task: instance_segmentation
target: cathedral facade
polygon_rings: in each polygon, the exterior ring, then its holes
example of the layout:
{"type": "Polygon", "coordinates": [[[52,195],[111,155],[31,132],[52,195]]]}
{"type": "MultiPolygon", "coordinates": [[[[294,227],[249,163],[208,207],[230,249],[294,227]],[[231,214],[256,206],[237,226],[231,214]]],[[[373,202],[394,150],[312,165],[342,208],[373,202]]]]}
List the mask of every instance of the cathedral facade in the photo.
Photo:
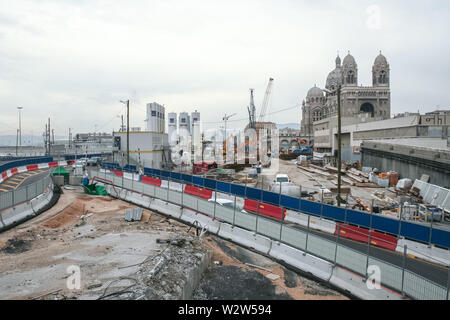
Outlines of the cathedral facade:
{"type": "Polygon", "coordinates": [[[380,53],[374,61],[372,69],[372,86],[358,86],[358,67],[354,58],[349,52],[341,64],[341,60],[338,54],[335,63],[335,69],[329,73],[325,86],[325,91],[315,86],[308,91],[306,99],[302,102],[302,109],[301,132],[303,136],[313,136],[313,123],[319,121],[330,118],[337,115],[337,95],[336,90],[338,85],[341,84],[341,117],[350,118],[363,114],[373,121],[380,120],[389,119],[391,110],[390,101],[390,68],[385,56],[380,53]]]}

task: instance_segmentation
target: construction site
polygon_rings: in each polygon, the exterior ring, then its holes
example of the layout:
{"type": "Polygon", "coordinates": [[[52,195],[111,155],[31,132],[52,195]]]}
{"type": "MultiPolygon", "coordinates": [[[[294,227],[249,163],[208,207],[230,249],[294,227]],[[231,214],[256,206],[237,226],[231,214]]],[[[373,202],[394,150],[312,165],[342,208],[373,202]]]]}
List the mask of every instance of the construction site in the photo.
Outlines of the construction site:
{"type": "MultiPolygon", "coordinates": [[[[403,101],[404,92],[391,96],[391,67],[386,56],[373,46],[365,46],[363,52],[373,52],[373,59],[359,67],[351,52],[325,60],[329,53],[315,48],[314,59],[333,65],[323,86],[304,86],[317,76],[308,61],[295,69],[287,56],[288,66],[271,69],[267,61],[255,66],[260,49],[244,59],[237,66],[231,57],[243,47],[217,50],[228,55],[212,63],[201,55],[219,55],[209,47],[215,33],[200,41],[192,40],[187,23],[174,29],[161,29],[155,41],[151,26],[141,35],[138,28],[124,30],[111,28],[111,39],[126,34],[126,40],[153,43],[144,50],[130,46],[102,48],[102,54],[81,78],[68,81],[78,90],[72,95],[60,92],[50,96],[57,108],[35,111],[21,105],[13,109],[17,114],[9,115],[0,150],[0,300],[124,300],[193,301],[200,304],[212,301],[255,301],[306,300],[450,300],[450,110],[429,105],[414,112],[405,112],[400,103],[410,107],[419,95],[403,101]],[[116,62],[99,67],[119,51],[121,62],[133,54],[140,65],[114,73],[121,64],[116,62]],[[153,63],[159,56],[171,56],[168,69],[158,69],[153,63]],[[172,34],[184,33],[175,47],[158,45],[166,38],[171,40],[172,34]],[[306,92],[289,96],[297,81],[306,92]],[[98,90],[87,93],[78,88],[84,82],[98,90]],[[283,71],[287,68],[302,74],[301,81],[283,71]],[[215,69],[215,65],[234,70],[231,78],[221,76],[230,71],[215,69]],[[358,71],[370,68],[366,78],[358,79],[358,71]],[[108,83],[126,77],[126,84],[108,83]],[[23,134],[22,120],[31,128],[23,134]],[[91,84],[95,72],[103,76],[91,84]],[[182,60],[191,55],[195,62],[182,60]]],[[[80,18],[68,17],[70,29],[80,30],[80,18]]],[[[254,29],[242,39],[242,46],[253,39],[254,29]]],[[[219,39],[228,44],[240,31],[219,39]]],[[[404,57],[390,47],[396,63],[404,57]]],[[[65,64],[77,69],[75,61],[63,60],[65,64]]],[[[124,12],[130,23],[139,19],[124,12]]],[[[260,35],[263,44],[267,36],[271,29],[260,35]]],[[[176,8],[182,16],[190,8],[176,8]]],[[[234,19],[240,9],[225,16],[234,19]]],[[[195,19],[195,25],[203,25],[203,19],[195,19]]],[[[58,37],[56,43],[66,36],[58,33],[58,37]]]]}

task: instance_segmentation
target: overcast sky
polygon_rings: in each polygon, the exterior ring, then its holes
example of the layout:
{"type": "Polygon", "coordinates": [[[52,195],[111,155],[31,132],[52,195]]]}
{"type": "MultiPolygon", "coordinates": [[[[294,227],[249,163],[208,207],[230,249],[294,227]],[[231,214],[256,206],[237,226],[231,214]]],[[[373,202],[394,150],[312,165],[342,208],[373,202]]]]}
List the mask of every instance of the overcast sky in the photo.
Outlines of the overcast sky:
{"type": "MultiPolygon", "coordinates": [[[[350,51],[358,63],[360,85],[371,85],[371,66],[381,49],[391,66],[392,113],[425,111],[449,108],[450,68],[449,32],[450,28],[449,1],[385,1],[339,0],[217,1],[187,1],[25,0],[0,0],[0,135],[15,134],[18,123],[17,105],[23,106],[22,120],[23,134],[41,134],[49,116],[57,135],[66,135],[70,126],[76,132],[99,130],[108,131],[119,128],[120,120],[117,116],[125,111],[119,99],[131,99],[131,126],[144,127],[146,103],[155,101],[165,105],[167,112],[200,111],[202,120],[217,128],[224,114],[237,113],[235,119],[246,118],[249,99],[249,88],[254,88],[256,105],[260,108],[269,77],[275,78],[269,113],[298,105],[298,108],[270,115],[270,120],[280,123],[300,122],[300,103],[314,84],[324,88],[327,75],[334,67],[334,62],[338,49],[342,58],[350,51]]],[[[243,121],[230,123],[229,126],[246,125],[243,121]]]]}

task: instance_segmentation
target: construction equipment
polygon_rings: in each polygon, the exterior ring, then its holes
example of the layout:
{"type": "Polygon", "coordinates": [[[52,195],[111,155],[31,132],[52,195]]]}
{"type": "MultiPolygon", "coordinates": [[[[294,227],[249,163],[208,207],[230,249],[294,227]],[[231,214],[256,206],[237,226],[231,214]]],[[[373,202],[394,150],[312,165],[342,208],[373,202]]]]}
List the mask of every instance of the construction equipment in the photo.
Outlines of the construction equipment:
{"type": "Polygon", "coordinates": [[[248,107],[249,117],[249,128],[251,128],[255,129],[256,127],[256,106],[255,108],[253,93],[254,89],[250,89],[250,106],[248,107]]]}
{"type": "Polygon", "coordinates": [[[272,90],[274,78],[270,78],[269,81],[264,98],[259,117],[259,122],[264,122],[265,118],[268,108],[269,101],[272,90]]]}

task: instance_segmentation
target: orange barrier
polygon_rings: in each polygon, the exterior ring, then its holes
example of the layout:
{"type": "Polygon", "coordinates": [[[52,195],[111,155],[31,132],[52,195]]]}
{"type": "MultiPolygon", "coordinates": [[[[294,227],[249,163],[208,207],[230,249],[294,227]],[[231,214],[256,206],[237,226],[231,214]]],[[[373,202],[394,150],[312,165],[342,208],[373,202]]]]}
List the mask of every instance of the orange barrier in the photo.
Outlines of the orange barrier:
{"type": "Polygon", "coordinates": [[[160,187],[161,185],[161,180],[157,178],[145,176],[141,176],[141,182],[148,184],[153,185],[160,187]]]}
{"type": "Polygon", "coordinates": [[[253,200],[246,199],[244,203],[244,210],[253,212],[254,213],[258,213],[262,215],[267,216],[278,219],[284,219],[286,215],[286,210],[284,210],[280,207],[279,207],[264,203],[259,203],[259,211],[258,208],[258,202],[253,200]]]}
{"type": "MultiPolygon", "coordinates": [[[[347,225],[340,224],[336,224],[335,236],[340,229],[339,235],[343,238],[346,238],[360,242],[368,243],[369,239],[369,229],[363,228],[347,225]]],[[[371,233],[371,245],[382,247],[395,252],[397,245],[397,238],[393,236],[382,233],[372,230],[371,233]]]]}
{"type": "Polygon", "coordinates": [[[185,188],[184,192],[191,195],[198,196],[205,199],[211,199],[212,197],[212,190],[211,190],[190,185],[186,185],[185,188]]]}

